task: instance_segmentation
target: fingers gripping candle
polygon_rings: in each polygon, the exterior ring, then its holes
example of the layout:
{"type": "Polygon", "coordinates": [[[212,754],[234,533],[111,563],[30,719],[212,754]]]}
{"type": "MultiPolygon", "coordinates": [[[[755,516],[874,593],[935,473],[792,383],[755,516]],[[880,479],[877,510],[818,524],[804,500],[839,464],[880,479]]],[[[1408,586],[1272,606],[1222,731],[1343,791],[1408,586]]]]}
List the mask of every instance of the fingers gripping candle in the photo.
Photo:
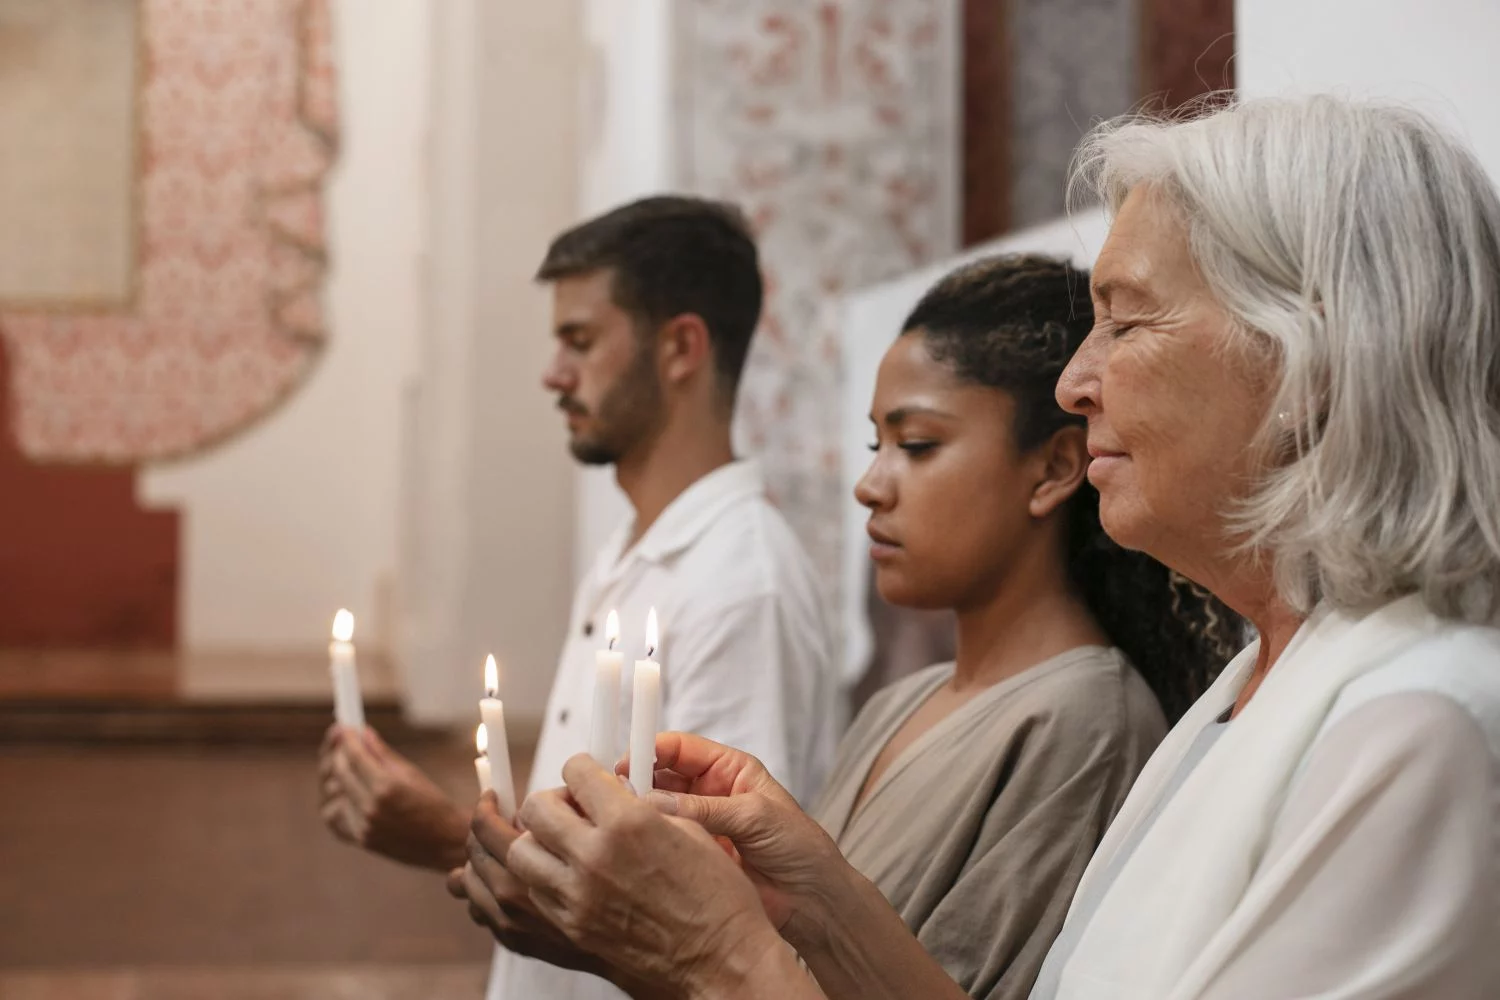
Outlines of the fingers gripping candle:
{"type": "Polygon", "coordinates": [[[607,649],[596,651],[596,669],[590,749],[590,755],[604,767],[611,768],[619,757],[618,734],[619,702],[623,654],[616,649],[620,634],[619,615],[612,609],[607,616],[606,629],[607,649]]]}
{"type": "Polygon", "coordinates": [[[484,673],[486,697],[480,700],[481,717],[488,740],[488,760],[493,772],[493,786],[498,796],[502,814],[508,819],[513,819],[516,811],[515,789],[513,780],[504,718],[503,703],[498,697],[499,689],[498,665],[491,654],[486,660],[484,673]]]}
{"type": "Polygon", "coordinates": [[[653,607],[648,614],[646,630],[647,659],[635,661],[632,694],[632,711],[630,741],[630,782],[639,796],[646,796],[653,787],[655,756],[655,742],[659,725],[661,706],[660,665],[652,658],[659,646],[657,613],[653,607]]]}
{"type": "Polygon", "coordinates": [[[339,725],[355,728],[363,728],[365,721],[353,643],[354,618],[348,610],[340,608],[335,617],[332,629],[332,639],[329,649],[335,719],[339,725]]]}

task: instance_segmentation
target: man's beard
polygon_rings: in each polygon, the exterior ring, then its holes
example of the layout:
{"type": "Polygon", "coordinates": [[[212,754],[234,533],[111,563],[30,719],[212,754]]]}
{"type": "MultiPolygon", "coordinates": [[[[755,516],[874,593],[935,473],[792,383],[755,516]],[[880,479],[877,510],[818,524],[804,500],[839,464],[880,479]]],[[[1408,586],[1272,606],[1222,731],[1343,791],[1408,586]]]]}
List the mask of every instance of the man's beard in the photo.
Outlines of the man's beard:
{"type": "MultiPolygon", "coordinates": [[[[575,461],[592,466],[616,464],[630,451],[655,433],[660,423],[662,407],[662,393],[651,352],[643,348],[637,354],[631,365],[615,382],[598,405],[591,432],[581,432],[573,437],[569,446],[575,461]]],[[[558,402],[562,409],[576,413],[587,413],[576,401],[565,398],[558,402]]]]}

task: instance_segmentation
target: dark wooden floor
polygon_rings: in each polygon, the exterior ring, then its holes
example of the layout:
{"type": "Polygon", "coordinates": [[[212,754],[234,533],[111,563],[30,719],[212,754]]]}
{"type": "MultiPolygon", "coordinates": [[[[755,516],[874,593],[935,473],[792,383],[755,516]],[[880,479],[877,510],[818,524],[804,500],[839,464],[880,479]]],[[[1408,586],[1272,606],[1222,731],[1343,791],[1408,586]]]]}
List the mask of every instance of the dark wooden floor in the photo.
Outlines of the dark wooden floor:
{"type": "MultiPolygon", "coordinates": [[[[318,822],[314,770],[315,742],[271,745],[0,744],[0,995],[9,1000],[122,1000],[211,997],[217,1000],[330,997],[390,1000],[478,997],[491,944],[445,891],[440,877],[371,858],[333,841],[318,822]]],[[[472,749],[455,739],[427,738],[402,747],[457,798],[475,796],[472,749]]],[[[518,753],[518,772],[529,765],[528,755],[518,753]]]]}

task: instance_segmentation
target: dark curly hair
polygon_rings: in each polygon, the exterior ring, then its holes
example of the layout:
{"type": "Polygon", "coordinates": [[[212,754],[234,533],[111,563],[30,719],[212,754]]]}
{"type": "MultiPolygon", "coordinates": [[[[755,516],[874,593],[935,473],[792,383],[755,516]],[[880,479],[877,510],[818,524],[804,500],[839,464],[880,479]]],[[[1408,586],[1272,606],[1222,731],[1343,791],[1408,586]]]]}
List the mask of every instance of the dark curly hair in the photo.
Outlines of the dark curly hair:
{"type": "MultiPolygon", "coordinates": [[[[1038,254],[984,257],[949,274],[928,291],[904,322],[902,334],[920,334],[930,356],[966,381],[1001,390],[1015,401],[1014,433],[1022,453],[1039,446],[1064,427],[1084,425],[1084,418],[1065,412],[1055,401],[1055,383],[1094,323],[1086,271],[1038,254]]],[[[1208,685],[1243,640],[1243,622],[1216,598],[1145,554],[1121,548],[1106,535],[1099,520],[1099,493],[1085,480],[1069,502],[1066,516],[1070,576],[1099,624],[1151,686],[1169,720],[1175,722],[1208,685]]]]}

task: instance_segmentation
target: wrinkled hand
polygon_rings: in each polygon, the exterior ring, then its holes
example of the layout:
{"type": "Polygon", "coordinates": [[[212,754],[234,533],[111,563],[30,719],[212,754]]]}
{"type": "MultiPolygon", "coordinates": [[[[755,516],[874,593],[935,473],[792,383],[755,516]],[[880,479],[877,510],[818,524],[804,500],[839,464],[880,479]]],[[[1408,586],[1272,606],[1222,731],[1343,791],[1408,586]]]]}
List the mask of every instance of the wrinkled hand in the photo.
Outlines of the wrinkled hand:
{"type": "Polygon", "coordinates": [[[761,901],[773,925],[795,945],[814,929],[805,924],[819,919],[831,874],[847,866],[835,843],[753,756],[689,733],[662,733],[657,738],[655,788],[649,799],[660,811],[695,823],[732,844],[747,874],[759,890],[761,901]]]}
{"type": "Polygon", "coordinates": [[[604,976],[609,973],[601,959],[582,951],[542,915],[531,900],[526,886],[514,877],[496,857],[505,855],[520,832],[501,816],[494,792],[485,792],[474,814],[468,845],[469,863],[449,874],[448,891],[456,898],[468,901],[471,919],[490,930],[498,943],[507,950],[557,966],[604,976]]]}
{"type": "Polygon", "coordinates": [[[520,826],[526,831],[507,845],[476,824],[476,836],[487,850],[504,852],[503,864],[528,890],[537,910],[581,948],[596,955],[633,980],[672,986],[689,994],[754,965],[769,948],[785,949],[764,915],[754,887],[713,838],[698,824],[663,815],[584,754],[572,758],[562,771],[567,788],[532,794],[520,809],[520,826]]]}
{"type": "Polygon", "coordinates": [[[334,725],[327,733],[320,754],[319,772],[322,820],[337,837],[399,862],[446,872],[465,863],[469,816],[416,767],[389,746],[371,729],[357,730],[334,725]]]}

